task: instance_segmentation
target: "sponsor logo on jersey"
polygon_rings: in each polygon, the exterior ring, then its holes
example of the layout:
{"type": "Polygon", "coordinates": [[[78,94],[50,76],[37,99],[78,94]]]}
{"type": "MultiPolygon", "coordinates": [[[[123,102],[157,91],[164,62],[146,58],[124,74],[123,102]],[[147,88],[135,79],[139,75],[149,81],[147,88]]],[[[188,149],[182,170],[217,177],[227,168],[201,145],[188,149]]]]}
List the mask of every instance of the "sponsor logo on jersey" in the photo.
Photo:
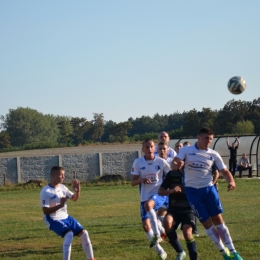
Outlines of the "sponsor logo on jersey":
{"type": "Polygon", "coordinates": [[[161,168],[159,165],[155,165],[155,169],[158,170],[162,169],[161,168]]]}
{"type": "Polygon", "coordinates": [[[141,167],[140,170],[145,170],[146,169],[145,166],[143,167],[141,167]]]}

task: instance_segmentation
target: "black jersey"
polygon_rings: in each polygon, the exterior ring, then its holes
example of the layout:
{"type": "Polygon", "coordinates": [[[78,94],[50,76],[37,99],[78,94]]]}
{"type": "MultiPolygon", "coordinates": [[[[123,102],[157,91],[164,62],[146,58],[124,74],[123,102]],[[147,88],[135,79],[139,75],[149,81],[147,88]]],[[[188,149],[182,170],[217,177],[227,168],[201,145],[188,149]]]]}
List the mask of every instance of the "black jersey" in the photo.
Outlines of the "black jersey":
{"type": "Polygon", "coordinates": [[[185,189],[183,183],[183,175],[180,171],[176,170],[177,171],[170,170],[166,175],[166,176],[161,185],[161,187],[167,190],[168,189],[172,189],[176,186],[178,186],[180,187],[182,191],[180,192],[169,194],[169,208],[175,207],[190,208],[190,206],[186,196],[185,189]]]}
{"type": "Polygon", "coordinates": [[[237,158],[237,152],[238,146],[234,146],[236,147],[231,147],[227,148],[230,150],[230,159],[232,160],[236,160],[237,158]]]}

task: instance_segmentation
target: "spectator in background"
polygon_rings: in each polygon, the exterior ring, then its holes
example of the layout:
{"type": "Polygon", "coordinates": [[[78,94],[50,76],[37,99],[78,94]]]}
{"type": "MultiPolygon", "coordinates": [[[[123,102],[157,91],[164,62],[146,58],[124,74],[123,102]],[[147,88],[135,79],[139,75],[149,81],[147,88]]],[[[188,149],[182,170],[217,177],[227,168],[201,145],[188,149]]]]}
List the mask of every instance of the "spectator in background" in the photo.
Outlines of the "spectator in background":
{"type": "Polygon", "coordinates": [[[182,141],[181,143],[180,141],[175,144],[175,149],[174,149],[177,154],[178,154],[180,148],[181,149],[183,146],[182,141]]]}
{"type": "Polygon", "coordinates": [[[191,143],[187,141],[183,143],[183,146],[190,146],[191,144],[191,143]]]}
{"type": "MultiPolygon", "coordinates": [[[[164,131],[162,132],[158,135],[158,143],[163,142],[167,143],[168,148],[167,157],[168,158],[174,158],[176,156],[176,152],[170,147],[168,146],[169,140],[170,142],[169,136],[167,132],[164,131]]],[[[159,156],[158,146],[156,146],[155,149],[154,154],[155,156],[159,156]]]]}
{"type": "Polygon", "coordinates": [[[239,147],[240,143],[238,138],[236,137],[235,136],[235,141],[233,142],[231,146],[230,147],[229,141],[229,137],[227,137],[226,141],[229,151],[230,149],[229,166],[229,170],[232,174],[233,177],[235,177],[236,168],[237,160],[237,150],[239,147]],[[237,146],[236,144],[237,141],[237,146]]]}
{"type": "Polygon", "coordinates": [[[239,173],[239,177],[242,178],[242,172],[243,170],[247,170],[248,168],[249,172],[249,173],[248,177],[251,178],[252,178],[252,167],[250,163],[248,158],[247,157],[245,153],[243,153],[242,156],[239,161],[238,165],[239,173]]]}

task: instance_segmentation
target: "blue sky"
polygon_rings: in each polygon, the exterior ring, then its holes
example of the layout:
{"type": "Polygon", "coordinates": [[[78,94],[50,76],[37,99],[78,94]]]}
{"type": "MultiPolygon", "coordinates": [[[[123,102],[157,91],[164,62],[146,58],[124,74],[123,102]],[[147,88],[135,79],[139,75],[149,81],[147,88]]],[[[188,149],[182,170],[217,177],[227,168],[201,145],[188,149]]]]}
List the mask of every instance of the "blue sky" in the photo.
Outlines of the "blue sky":
{"type": "Polygon", "coordinates": [[[23,1],[0,0],[0,80],[1,92],[0,115],[6,115],[10,109],[21,107],[29,107],[46,114],[93,118],[93,113],[104,113],[105,119],[121,123],[131,117],[152,116],[156,113],[168,115],[177,111],[188,111],[194,108],[200,111],[204,107],[219,109],[232,99],[250,101],[259,97],[260,28],[260,0],[222,0],[216,1],[200,0],[196,1],[112,0],[80,0],[76,1],[66,0],[23,1]],[[227,81],[234,76],[243,76],[247,83],[247,90],[242,95],[233,95],[227,91],[227,81]]]}

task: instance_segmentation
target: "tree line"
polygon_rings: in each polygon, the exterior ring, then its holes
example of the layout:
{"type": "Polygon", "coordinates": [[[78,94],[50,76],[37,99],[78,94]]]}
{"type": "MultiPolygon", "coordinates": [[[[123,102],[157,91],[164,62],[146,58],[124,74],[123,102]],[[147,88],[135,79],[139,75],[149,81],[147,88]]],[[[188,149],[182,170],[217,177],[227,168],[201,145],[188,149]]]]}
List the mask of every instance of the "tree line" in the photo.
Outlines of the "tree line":
{"type": "Polygon", "coordinates": [[[85,145],[90,143],[99,142],[119,143],[128,142],[136,142],[141,141],[147,138],[157,139],[158,133],[162,131],[167,131],[172,139],[181,138],[194,138],[201,127],[211,127],[217,136],[226,135],[237,135],[254,134],[258,135],[260,132],[260,97],[251,102],[230,100],[219,110],[213,110],[210,108],[202,108],[201,112],[195,109],[181,113],[175,112],[169,115],[162,115],[156,114],[152,117],[148,116],[143,116],[135,119],[131,118],[124,122],[117,123],[111,120],[106,121],[103,113],[93,113],[93,117],[90,121],[83,117],[56,116],[48,114],[46,115],[33,109],[20,107],[16,109],[10,109],[6,115],[1,115],[0,150],[5,151],[16,149],[25,149],[44,148],[85,145]]]}

